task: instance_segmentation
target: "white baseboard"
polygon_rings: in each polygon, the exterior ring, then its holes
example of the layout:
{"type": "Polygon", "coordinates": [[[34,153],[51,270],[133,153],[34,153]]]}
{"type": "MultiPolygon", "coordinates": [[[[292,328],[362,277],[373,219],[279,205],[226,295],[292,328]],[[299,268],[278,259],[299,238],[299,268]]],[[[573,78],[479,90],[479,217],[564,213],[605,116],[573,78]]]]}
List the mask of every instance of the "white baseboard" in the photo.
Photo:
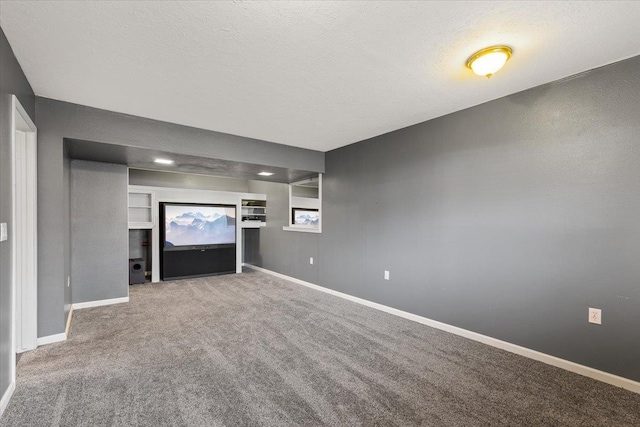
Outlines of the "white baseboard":
{"type": "Polygon", "coordinates": [[[129,302],[129,297],[120,297],[122,298],[117,298],[101,300],[85,302],[80,303],[76,303],[72,305],[72,309],[75,310],[110,305],[129,302]]]}
{"type": "Polygon", "coordinates": [[[268,274],[323,292],[373,308],[435,328],[498,348],[513,353],[535,360],[616,386],[640,394],[640,383],[632,380],[569,361],[524,347],[434,320],[363,299],[323,287],[279,273],[249,264],[243,264],[243,266],[268,274]]]}
{"type": "Polygon", "coordinates": [[[61,333],[38,338],[37,343],[38,346],[50,344],[58,342],[65,341],[67,338],[71,323],[73,311],[85,308],[96,307],[121,303],[129,302],[129,297],[121,297],[123,298],[118,298],[86,302],[82,303],[72,304],[68,316],[66,324],[65,332],[61,333]]]}
{"type": "Polygon", "coordinates": [[[12,381],[0,400],[0,418],[1,418],[5,410],[8,405],[13,393],[14,393],[16,385],[15,381],[16,380],[12,381]]]}
{"type": "Polygon", "coordinates": [[[68,338],[67,337],[66,333],[58,333],[60,334],[56,334],[37,338],[37,345],[40,346],[54,343],[64,341],[68,338]]]}

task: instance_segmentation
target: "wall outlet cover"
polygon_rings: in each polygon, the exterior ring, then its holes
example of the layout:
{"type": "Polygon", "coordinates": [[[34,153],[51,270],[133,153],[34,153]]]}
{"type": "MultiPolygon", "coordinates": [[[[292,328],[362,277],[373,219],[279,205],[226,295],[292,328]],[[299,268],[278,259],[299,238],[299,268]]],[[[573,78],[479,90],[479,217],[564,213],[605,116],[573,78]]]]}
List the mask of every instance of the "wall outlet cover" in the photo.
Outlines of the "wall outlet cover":
{"type": "Polygon", "coordinates": [[[589,308],[589,315],[588,319],[589,323],[601,325],[602,323],[602,316],[601,309],[593,308],[589,308]]]}
{"type": "Polygon", "coordinates": [[[384,280],[390,280],[390,272],[386,270],[384,272],[384,280]]]}
{"type": "Polygon", "coordinates": [[[8,239],[7,224],[8,223],[1,223],[0,226],[0,243],[1,241],[5,241],[8,239]]]}
{"type": "Polygon", "coordinates": [[[314,264],[314,260],[313,257],[310,257],[309,263],[312,265],[314,264]]]}

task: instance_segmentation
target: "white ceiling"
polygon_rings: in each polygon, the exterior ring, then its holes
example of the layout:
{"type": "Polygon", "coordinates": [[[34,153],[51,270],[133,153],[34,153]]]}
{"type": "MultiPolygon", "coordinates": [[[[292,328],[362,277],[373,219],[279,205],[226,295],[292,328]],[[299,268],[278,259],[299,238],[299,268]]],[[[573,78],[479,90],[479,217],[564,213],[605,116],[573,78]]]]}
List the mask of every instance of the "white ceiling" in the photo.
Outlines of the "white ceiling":
{"type": "Polygon", "coordinates": [[[243,2],[105,2],[5,1],[0,4],[0,22],[35,92],[40,96],[217,131],[325,151],[437,117],[586,70],[640,54],[640,2],[243,2]],[[490,80],[476,76],[463,66],[468,56],[480,48],[495,44],[507,44],[515,50],[511,62],[490,80]]]}

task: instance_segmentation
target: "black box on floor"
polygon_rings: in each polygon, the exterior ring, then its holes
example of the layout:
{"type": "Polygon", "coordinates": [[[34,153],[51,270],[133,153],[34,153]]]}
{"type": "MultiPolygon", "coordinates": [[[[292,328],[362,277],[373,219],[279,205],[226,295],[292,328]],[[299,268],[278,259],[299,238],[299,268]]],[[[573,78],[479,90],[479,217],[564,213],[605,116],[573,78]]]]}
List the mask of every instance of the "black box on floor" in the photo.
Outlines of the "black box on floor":
{"type": "Polygon", "coordinates": [[[145,261],[141,258],[137,258],[135,259],[129,259],[129,280],[130,284],[145,284],[145,261]]]}

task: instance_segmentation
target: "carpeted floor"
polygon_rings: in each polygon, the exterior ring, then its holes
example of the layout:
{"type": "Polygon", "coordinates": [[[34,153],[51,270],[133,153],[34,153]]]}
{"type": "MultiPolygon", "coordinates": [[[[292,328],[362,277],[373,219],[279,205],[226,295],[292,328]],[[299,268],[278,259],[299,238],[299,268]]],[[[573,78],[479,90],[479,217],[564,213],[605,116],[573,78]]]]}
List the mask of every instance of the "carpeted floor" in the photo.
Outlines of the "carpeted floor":
{"type": "Polygon", "coordinates": [[[42,347],[23,356],[19,362],[17,389],[3,417],[0,426],[310,426],[321,425],[340,426],[410,425],[440,426],[640,426],[640,399],[639,395],[291,283],[250,270],[242,274],[131,287],[130,303],[75,311],[69,341],[42,347]]]}

